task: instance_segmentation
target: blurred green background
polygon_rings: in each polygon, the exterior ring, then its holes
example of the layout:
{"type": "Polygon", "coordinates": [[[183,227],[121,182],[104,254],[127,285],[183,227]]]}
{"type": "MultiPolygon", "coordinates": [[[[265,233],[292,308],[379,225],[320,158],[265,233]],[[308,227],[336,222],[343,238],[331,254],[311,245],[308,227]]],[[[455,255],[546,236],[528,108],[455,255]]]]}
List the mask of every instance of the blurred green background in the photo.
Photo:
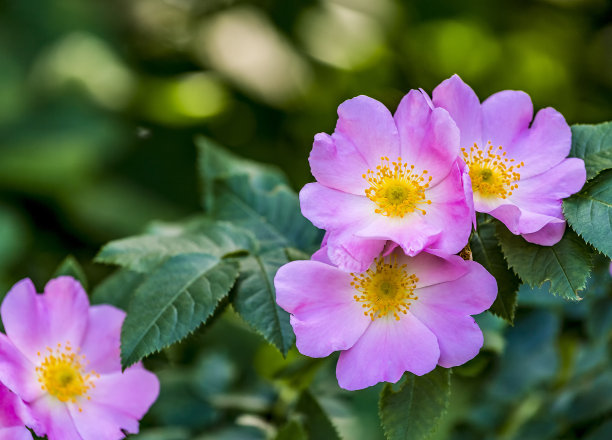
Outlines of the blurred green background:
{"type": "MultiPolygon", "coordinates": [[[[569,123],[612,120],[612,3],[604,0],[405,1],[381,0],[130,0],[60,0],[46,1],[0,0],[0,291],[3,295],[16,280],[30,276],[40,289],[66,255],[71,253],[81,262],[94,286],[110,269],[90,262],[104,242],[140,232],[151,219],[176,220],[199,209],[193,135],[203,133],[240,155],[282,167],[296,189],[311,180],[307,160],[315,132],[333,132],[338,104],[361,93],[372,96],[394,109],[408,89],[421,87],[430,92],[439,82],[457,72],[483,98],[502,89],[522,89],[532,96],[536,109],[551,105],[563,113],[569,123]]],[[[612,429],[612,424],[603,425],[612,410],[612,379],[609,374],[589,376],[570,396],[563,394],[587,346],[605,347],[596,367],[609,372],[610,315],[591,317],[591,310],[610,310],[610,282],[604,262],[599,262],[599,291],[580,305],[563,305],[542,295],[544,305],[532,303],[537,294],[524,291],[516,327],[509,329],[493,318],[484,317],[488,351],[466,369],[462,398],[473,399],[472,378],[485,373],[490,386],[476,390],[489,405],[449,420],[444,432],[457,438],[578,438],[597,429],[612,429]],[[502,376],[524,369],[541,380],[514,387],[502,376]],[[520,355],[525,348],[511,342],[523,335],[541,363],[520,355]],[[514,370],[498,370],[501,355],[510,357],[514,370]],[[584,387],[609,394],[580,397],[584,387]],[[546,386],[540,394],[527,392],[528,388],[546,386]],[[587,415],[571,419],[581,407],[587,415]],[[594,416],[588,410],[594,405],[601,410],[594,416]],[[537,343],[554,350],[546,353],[537,343]]],[[[240,375],[238,365],[251,365],[256,357],[267,366],[274,358],[263,344],[234,359],[215,345],[233,346],[226,335],[199,359],[217,366],[210,371],[229,375],[212,380],[242,390],[260,386],[240,375]]],[[[376,389],[345,396],[362,416],[342,421],[342,415],[354,414],[330,398],[327,403],[339,424],[371,439],[381,435],[376,421],[376,389]],[[365,427],[355,430],[350,421],[359,419],[365,427]]],[[[171,411],[156,410],[146,425],[183,425],[196,430],[216,429],[221,422],[206,398],[202,408],[188,404],[196,419],[170,417],[171,411]],[[209,419],[196,418],[210,409],[209,419]]],[[[230,315],[210,332],[227,335],[222,326],[234,327],[236,351],[261,342],[256,336],[240,338],[242,324],[230,315]]],[[[266,400],[252,399],[241,414],[259,413],[266,400]]],[[[193,355],[178,354],[175,360],[199,371],[193,355]]],[[[333,385],[333,361],[328,362],[322,384],[333,385]]],[[[279,396],[280,388],[264,388],[263,396],[279,396]]],[[[181,388],[184,378],[167,379],[181,388]]],[[[208,396],[217,391],[204,389],[199,395],[208,396]]],[[[226,395],[220,407],[232,406],[226,395]]],[[[167,433],[155,438],[175,438],[167,433]]]]}

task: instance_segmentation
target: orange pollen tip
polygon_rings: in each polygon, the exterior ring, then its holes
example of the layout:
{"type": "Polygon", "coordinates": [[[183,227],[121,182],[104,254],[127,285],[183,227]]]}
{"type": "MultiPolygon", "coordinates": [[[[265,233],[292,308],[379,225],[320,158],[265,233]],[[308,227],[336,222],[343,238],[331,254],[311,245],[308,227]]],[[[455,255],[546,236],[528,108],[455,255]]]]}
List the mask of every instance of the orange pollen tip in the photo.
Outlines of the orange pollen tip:
{"type": "Polygon", "coordinates": [[[473,191],[478,193],[484,197],[492,197],[505,199],[512,194],[512,191],[517,188],[520,180],[520,175],[516,170],[525,165],[524,163],[514,164],[515,160],[507,158],[502,146],[494,147],[489,140],[483,150],[475,142],[469,153],[463,148],[461,149],[465,161],[469,168],[469,173],[472,183],[473,191]]]}
{"type": "Polygon", "coordinates": [[[350,283],[358,292],[354,297],[355,301],[362,304],[364,315],[368,316],[373,320],[391,315],[397,320],[408,312],[411,302],[419,298],[413,294],[419,279],[413,274],[409,274],[406,270],[406,264],[400,265],[397,260],[397,256],[394,255],[386,258],[382,257],[377,258],[368,270],[359,274],[351,273],[354,281],[350,283]]]}
{"type": "Polygon", "coordinates": [[[423,215],[427,213],[419,206],[423,204],[430,204],[426,197],[425,192],[433,178],[427,175],[428,171],[424,170],[419,174],[414,172],[415,166],[403,162],[401,157],[397,157],[397,161],[391,162],[388,157],[381,157],[381,165],[376,166],[376,171],[369,170],[362,176],[371,186],[365,190],[365,195],[376,204],[375,213],[391,217],[398,217],[402,218],[407,214],[417,211],[423,215]]]}

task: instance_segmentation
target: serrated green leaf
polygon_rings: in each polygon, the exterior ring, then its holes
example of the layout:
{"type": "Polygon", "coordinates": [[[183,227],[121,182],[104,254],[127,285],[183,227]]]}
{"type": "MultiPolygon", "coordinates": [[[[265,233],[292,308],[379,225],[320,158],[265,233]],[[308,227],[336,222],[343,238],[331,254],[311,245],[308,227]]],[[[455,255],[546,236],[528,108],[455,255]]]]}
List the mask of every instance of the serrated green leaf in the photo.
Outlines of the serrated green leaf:
{"type": "Polygon", "coordinates": [[[600,174],[597,178],[590,182],[578,193],[563,201],[564,214],[572,228],[589,243],[609,258],[612,258],[612,170],[600,174]]]}
{"type": "Polygon", "coordinates": [[[483,265],[496,279],[498,288],[498,293],[495,301],[490,309],[491,312],[512,324],[514,320],[515,310],[517,302],[517,294],[520,284],[520,280],[509,268],[505,260],[497,239],[495,235],[495,223],[491,221],[479,223],[477,231],[474,231],[470,239],[470,245],[474,260],[483,265]]]}
{"type": "Polygon", "coordinates": [[[202,204],[206,212],[210,212],[214,204],[214,180],[223,177],[227,177],[240,174],[250,176],[254,185],[259,188],[270,189],[279,184],[288,184],[287,179],[280,169],[270,165],[262,164],[246,159],[240,157],[223,148],[211,140],[202,136],[196,137],[196,143],[198,150],[198,167],[202,185],[202,193],[203,199],[202,204]]]}
{"type": "Polygon", "coordinates": [[[236,312],[250,325],[269,342],[279,349],[284,356],[296,340],[289,320],[289,314],[276,304],[276,295],[274,285],[274,277],[279,268],[288,262],[284,249],[280,248],[258,255],[250,256],[240,259],[240,275],[235,286],[235,293],[232,300],[236,312]]]}
{"type": "Polygon", "coordinates": [[[152,233],[108,242],[94,259],[97,263],[114,264],[119,265],[138,272],[147,272],[168,258],[179,254],[196,253],[208,254],[219,257],[242,251],[252,251],[256,246],[254,238],[250,232],[236,227],[226,222],[220,222],[205,218],[185,223],[168,224],[156,223],[151,229],[152,233]]]}
{"type": "Polygon", "coordinates": [[[584,289],[592,267],[592,256],[587,245],[568,227],[563,237],[555,246],[541,246],[526,242],[521,236],[514,235],[499,223],[497,232],[504,255],[510,266],[524,282],[533,287],[541,286],[545,282],[550,281],[549,291],[566,299],[579,300],[578,292],[584,289]]]}
{"type": "Polygon", "coordinates": [[[250,177],[243,175],[229,177],[215,182],[215,193],[217,200],[213,208],[213,216],[220,220],[230,221],[243,228],[253,232],[260,243],[263,251],[279,247],[291,247],[310,252],[320,245],[323,234],[301,215],[297,196],[289,187],[280,184],[271,189],[264,189],[256,187],[250,177]]]}
{"type": "Polygon", "coordinates": [[[406,380],[398,391],[394,391],[391,384],[386,384],[381,393],[379,404],[379,414],[387,440],[424,440],[430,438],[437,427],[440,420],[447,410],[450,397],[450,370],[438,367],[435,370],[423,376],[416,376],[410,373],[406,373],[406,380]]]}
{"type": "Polygon", "coordinates": [[[588,124],[579,124],[571,126],[572,132],[572,145],[570,153],[570,157],[577,157],[584,160],[587,173],[587,180],[592,178],[602,171],[606,169],[612,168],[612,121],[594,125],[588,124]]]}
{"type": "Polygon", "coordinates": [[[124,368],[136,362],[144,357],[184,338],[212,315],[217,305],[229,292],[238,274],[237,266],[234,262],[222,261],[217,257],[205,254],[182,254],[170,258],[151,272],[135,291],[128,308],[128,313],[121,332],[121,352],[122,364],[124,368]]]}
{"type": "Polygon", "coordinates": [[[303,426],[299,421],[295,420],[290,420],[279,430],[274,440],[308,440],[307,434],[303,426]]]}
{"type": "Polygon", "coordinates": [[[303,424],[308,436],[307,438],[312,439],[340,440],[340,437],[336,429],[320,405],[308,390],[304,390],[300,396],[295,409],[303,418],[303,424]]]}
{"type": "Polygon", "coordinates": [[[132,298],[133,294],[145,277],[143,274],[125,269],[119,269],[105,279],[93,289],[91,300],[92,304],[110,304],[123,310],[126,311],[132,298]]]}
{"type": "Polygon", "coordinates": [[[68,255],[60,264],[55,271],[51,278],[62,276],[70,276],[80,282],[84,289],[87,290],[88,288],[88,283],[87,278],[81,266],[73,255],[68,255]]]}

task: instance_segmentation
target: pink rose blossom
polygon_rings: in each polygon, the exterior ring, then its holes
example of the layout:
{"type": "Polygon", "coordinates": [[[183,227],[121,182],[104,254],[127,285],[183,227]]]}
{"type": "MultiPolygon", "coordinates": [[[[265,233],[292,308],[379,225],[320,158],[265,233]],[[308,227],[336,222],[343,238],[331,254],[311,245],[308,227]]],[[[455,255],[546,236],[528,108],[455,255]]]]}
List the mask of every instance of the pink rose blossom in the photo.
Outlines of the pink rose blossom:
{"type": "Polygon", "coordinates": [[[36,431],[38,435],[47,435],[50,440],[103,440],[124,438],[123,430],[133,433],[138,432],[138,422],[159,394],[159,382],[155,375],[147,371],[139,363],[122,372],[120,362],[120,331],[125,315],[123,311],[107,305],[90,306],[87,295],[79,283],[70,277],[59,277],[48,282],[43,295],[38,295],[31,281],[26,278],[13,286],[2,303],[0,311],[7,335],[0,334],[0,380],[26,403],[41,427],[36,431]]]}
{"type": "Polygon", "coordinates": [[[22,402],[20,398],[0,383],[0,440],[32,440],[32,436],[26,425],[33,427],[38,427],[26,405],[22,402]]]}
{"type": "Polygon", "coordinates": [[[297,337],[296,346],[302,354],[312,357],[325,357],[336,351],[341,351],[336,371],[339,385],[348,390],[362,389],[382,381],[397,382],[406,370],[418,375],[428,374],[438,364],[444,367],[458,366],[473,358],[479,351],[483,343],[483,335],[471,315],[480,313],[490,307],[496,297],[497,289],[496,281],[480,264],[454,256],[444,258],[423,252],[411,258],[397,248],[388,256],[377,258],[367,271],[360,273],[348,273],[330,264],[325,248],[315,254],[311,260],[291,262],[280,268],[274,280],[277,294],[277,303],[291,314],[291,324],[297,337]]]}
{"type": "Polygon", "coordinates": [[[300,193],[301,208],[304,215],[318,227],[328,231],[327,244],[330,259],[342,269],[362,271],[368,268],[376,256],[380,254],[387,240],[392,240],[401,246],[405,253],[412,256],[424,250],[449,254],[459,252],[466,245],[471,229],[470,210],[466,201],[462,180],[462,171],[459,167],[459,134],[456,126],[445,110],[432,108],[428,98],[420,91],[412,90],[402,100],[394,116],[379,102],[363,95],[344,102],[338,109],[339,118],[334,132],[331,136],[324,133],[316,134],[309,160],[316,183],[307,184],[300,193]]]}
{"type": "Polygon", "coordinates": [[[433,92],[433,105],[446,109],[460,128],[462,153],[469,168],[475,210],[489,214],[503,222],[512,233],[523,236],[527,241],[542,245],[553,245],[561,239],[565,229],[561,200],[579,191],[585,183],[586,175],[584,162],[577,158],[567,158],[571,145],[571,130],[562,115],[551,107],[540,110],[533,121],[533,106],[530,98],[525,92],[506,90],[492,95],[481,104],[473,90],[455,75],[440,84],[433,92]]]}

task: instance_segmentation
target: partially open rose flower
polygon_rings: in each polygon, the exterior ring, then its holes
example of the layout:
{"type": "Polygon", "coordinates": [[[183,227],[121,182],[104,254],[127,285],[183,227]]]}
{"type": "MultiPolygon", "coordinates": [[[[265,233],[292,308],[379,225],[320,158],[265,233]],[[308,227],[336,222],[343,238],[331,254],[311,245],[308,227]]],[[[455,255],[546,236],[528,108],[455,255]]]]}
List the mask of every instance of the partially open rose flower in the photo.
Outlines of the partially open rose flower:
{"type": "Polygon", "coordinates": [[[434,106],[446,109],[454,119],[460,131],[463,158],[468,166],[472,186],[475,211],[487,213],[502,221],[512,233],[523,236],[527,241],[542,245],[553,245],[561,239],[565,229],[565,222],[562,212],[562,199],[579,191],[585,183],[586,175],[584,161],[576,158],[567,158],[571,145],[571,130],[562,115],[551,107],[539,111],[533,120],[533,105],[528,95],[520,91],[505,90],[492,95],[481,104],[473,90],[455,75],[440,84],[433,92],[434,106]]]}
{"type": "Polygon", "coordinates": [[[324,248],[310,260],[291,262],[280,268],[274,280],[277,294],[277,304],[290,313],[298,350],[303,354],[312,357],[325,357],[335,351],[341,351],[336,371],[339,385],[345,389],[354,390],[371,386],[382,381],[397,382],[406,371],[419,375],[427,374],[438,364],[444,367],[458,366],[473,358],[479,351],[483,343],[483,335],[471,315],[480,313],[489,308],[497,295],[496,281],[480,264],[454,256],[444,258],[425,253],[410,258],[397,248],[387,257],[378,257],[366,271],[359,273],[347,273],[332,265],[324,248]]]}
{"type": "Polygon", "coordinates": [[[0,380],[26,403],[40,425],[36,434],[48,436],[49,440],[112,440],[124,438],[122,429],[132,433],[138,432],[138,422],[158,396],[159,382],[155,375],[147,371],[139,363],[122,372],[120,362],[120,331],[125,315],[123,311],[107,305],[90,306],[88,297],[78,282],[70,277],[59,277],[48,282],[43,295],[38,295],[30,279],[19,281],[9,292],[3,302],[0,311],[7,335],[0,334],[0,380]]]}
{"type": "Polygon", "coordinates": [[[471,228],[470,209],[467,204],[462,181],[462,170],[458,165],[459,151],[459,134],[456,126],[445,110],[432,108],[426,96],[420,91],[412,90],[402,100],[394,116],[379,102],[363,95],[344,102],[338,109],[339,118],[334,132],[331,136],[324,133],[317,133],[309,160],[316,183],[307,184],[300,193],[301,211],[314,225],[327,231],[329,256],[334,263],[345,269],[361,271],[368,268],[376,256],[380,254],[387,240],[395,242],[409,255],[415,255],[423,250],[452,254],[461,250],[467,242],[471,228]]]}

